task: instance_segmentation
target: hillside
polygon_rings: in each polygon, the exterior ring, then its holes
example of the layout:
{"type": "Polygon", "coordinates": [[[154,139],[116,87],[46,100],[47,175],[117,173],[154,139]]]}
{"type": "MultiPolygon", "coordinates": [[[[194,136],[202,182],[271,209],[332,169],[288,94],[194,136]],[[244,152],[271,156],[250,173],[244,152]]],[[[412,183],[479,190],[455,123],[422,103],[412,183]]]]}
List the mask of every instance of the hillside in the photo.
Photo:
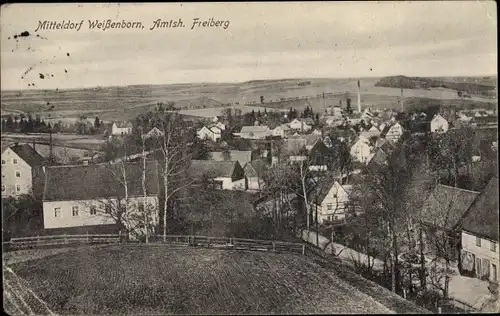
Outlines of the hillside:
{"type": "Polygon", "coordinates": [[[456,80],[453,81],[442,78],[409,77],[403,76],[391,76],[382,78],[374,85],[377,87],[401,88],[408,89],[422,89],[439,88],[450,89],[458,91],[462,91],[473,95],[477,95],[485,97],[494,97],[496,92],[495,86],[490,84],[478,83],[483,81],[479,78],[474,82],[465,78],[463,82],[456,80]]]}
{"type": "Polygon", "coordinates": [[[168,248],[164,246],[112,246],[98,249],[85,249],[67,254],[57,254],[44,259],[21,263],[13,266],[13,270],[27,281],[32,289],[54,312],[62,314],[232,314],[347,313],[417,313],[426,311],[406,301],[383,288],[373,285],[384,303],[374,298],[354,282],[344,280],[341,275],[320,266],[307,257],[296,255],[274,254],[251,252],[180,248],[168,248]]]}

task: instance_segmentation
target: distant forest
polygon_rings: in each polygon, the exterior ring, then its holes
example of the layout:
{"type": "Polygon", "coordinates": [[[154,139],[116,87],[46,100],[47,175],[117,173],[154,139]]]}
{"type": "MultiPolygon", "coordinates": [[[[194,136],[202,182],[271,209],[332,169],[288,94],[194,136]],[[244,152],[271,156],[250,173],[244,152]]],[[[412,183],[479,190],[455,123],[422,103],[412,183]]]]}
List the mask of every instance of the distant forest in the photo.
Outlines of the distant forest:
{"type": "Polygon", "coordinates": [[[480,96],[483,97],[492,97],[496,95],[496,91],[494,86],[484,84],[469,82],[455,82],[432,78],[418,77],[394,76],[381,78],[374,86],[381,87],[401,88],[408,89],[417,89],[440,88],[444,88],[456,90],[459,96],[466,96],[467,94],[480,96]]]}

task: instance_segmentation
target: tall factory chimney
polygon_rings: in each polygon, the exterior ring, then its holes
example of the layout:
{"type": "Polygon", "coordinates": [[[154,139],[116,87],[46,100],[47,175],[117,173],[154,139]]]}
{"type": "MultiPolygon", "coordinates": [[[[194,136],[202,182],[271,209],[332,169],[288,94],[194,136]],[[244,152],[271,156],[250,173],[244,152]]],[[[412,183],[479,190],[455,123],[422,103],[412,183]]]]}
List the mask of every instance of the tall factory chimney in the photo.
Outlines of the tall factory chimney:
{"type": "Polygon", "coordinates": [[[357,84],[357,98],[358,112],[361,113],[361,108],[360,91],[360,82],[358,79],[357,84]]]}
{"type": "Polygon", "coordinates": [[[400,99],[401,107],[401,111],[404,112],[404,102],[403,91],[403,87],[401,87],[401,95],[400,99]]]}

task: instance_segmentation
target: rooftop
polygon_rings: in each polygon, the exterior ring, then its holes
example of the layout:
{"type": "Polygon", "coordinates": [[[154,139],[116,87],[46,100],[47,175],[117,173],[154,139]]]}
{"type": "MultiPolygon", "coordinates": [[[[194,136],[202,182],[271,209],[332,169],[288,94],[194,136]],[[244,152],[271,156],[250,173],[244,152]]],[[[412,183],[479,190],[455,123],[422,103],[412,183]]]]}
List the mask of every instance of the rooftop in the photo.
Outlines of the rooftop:
{"type": "Polygon", "coordinates": [[[464,218],[463,225],[463,229],[468,232],[472,233],[477,236],[485,237],[489,239],[499,241],[499,234],[498,230],[499,222],[499,209],[498,198],[499,194],[498,185],[498,178],[493,178],[471,206],[466,217],[464,218]]]}
{"type": "MultiPolygon", "coordinates": [[[[142,182],[142,162],[129,162],[124,164],[119,163],[115,164],[104,163],[100,164],[82,165],[50,166],[46,168],[45,177],[45,187],[43,200],[50,201],[85,200],[104,198],[125,197],[125,187],[123,183],[127,183],[127,189],[129,196],[138,196],[143,195],[142,182]],[[122,175],[125,169],[125,176],[122,175]]],[[[158,194],[159,185],[158,182],[157,161],[147,161],[146,166],[146,190],[148,195],[153,195],[158,194]]]]}
{"type": "Polygon", "coordinates": [[[27,144],[16,144],[14,145],[9,147],[12,151],[16,153],[19,157],[32,167],[34,167],[42,165],[46,162],[46,159],[37,152],[31,145],[27,144]]]}
{"type": "Polygon", "coordinates": [[[197,178],[201,178],[205,176],[210,178],[223,177],[231,177],[237,165],[239,165],[238,161],[223,161],[201,160],[192,160],[190,165],[188,169],[188,174],[192,177],[197,178]]]}
{"type": "Polygon", "coordinates": [[[430,195],[428,199],[424,204],[421,215],[422,220],[427,224],[433,225],[433,226],[450,230],[454,229],[466,213],[469,208],[478,196],[480,192],[471,191],[439,184],[430,195]]]}

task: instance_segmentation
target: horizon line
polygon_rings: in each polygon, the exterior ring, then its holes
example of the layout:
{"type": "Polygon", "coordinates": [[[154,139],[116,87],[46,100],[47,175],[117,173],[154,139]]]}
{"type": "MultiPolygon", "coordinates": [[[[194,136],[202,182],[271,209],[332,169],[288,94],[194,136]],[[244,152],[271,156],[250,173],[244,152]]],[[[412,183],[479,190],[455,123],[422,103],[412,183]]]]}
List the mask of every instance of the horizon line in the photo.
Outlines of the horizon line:
{"type": "Polygon", "coordinates": [[[253,79],[242,81],[232,81],[234,82],[223,81],[219,82],[215,81],[202,81],[198,82],[194,81],[190,82],[168,83],[158,83],[154,84],[150,83],[146,83],[122,85],[102,85],[67,88],[52,88],[32,89],[28,88],[22,89],[0,89],[0,91],[7,92],[32,91],[53,90],[65,91],[90,89],[101,88],[123,88],[135,86],[173,86],[177,85],[202,84],[243,84],[252,82],[265,81],[301,80],[323,80],[328,79],[330,80],[335,79],[339,80],[346,79],[354,80],[367,79],[373,79],[389,77],[397,77],[399,76],[412,78],[465,78],[488,77],[498,77],[497,73],[493,74],[471,75],[457,75],[453,76],[447,75],[434,75],[430,76],[412,75],[406,75],[400,74],[396,75],[374,76],[350,77],[297,77],[258,79],[253,79]]]}

